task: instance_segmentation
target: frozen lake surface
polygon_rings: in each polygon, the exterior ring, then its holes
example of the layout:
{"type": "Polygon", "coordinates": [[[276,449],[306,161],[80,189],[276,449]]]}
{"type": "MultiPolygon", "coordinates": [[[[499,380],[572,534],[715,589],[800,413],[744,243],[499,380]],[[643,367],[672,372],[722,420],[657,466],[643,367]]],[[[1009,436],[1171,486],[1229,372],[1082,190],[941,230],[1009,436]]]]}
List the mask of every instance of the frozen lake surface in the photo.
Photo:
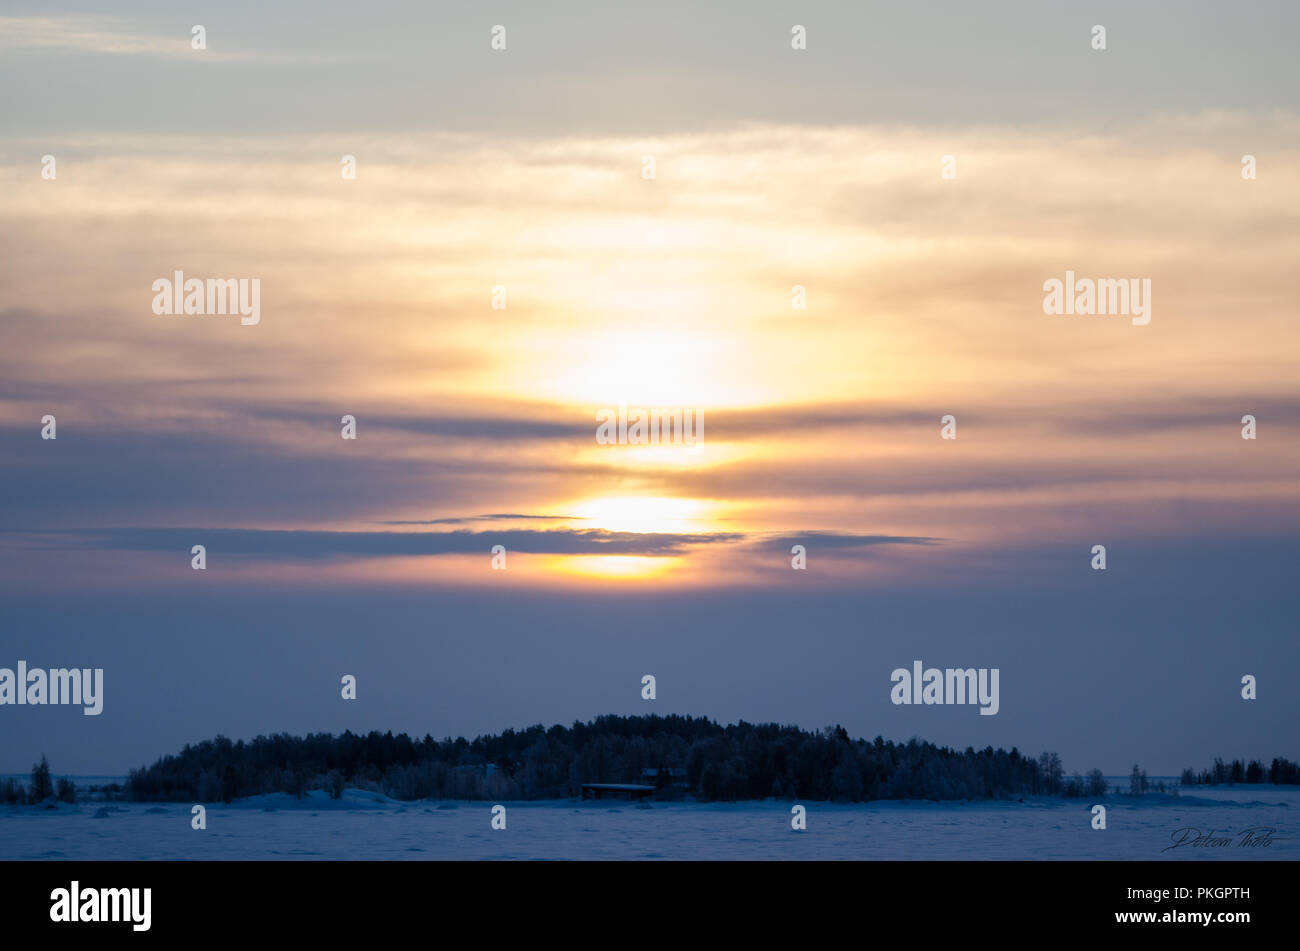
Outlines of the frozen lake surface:
{"type": "Polygon", "coordinates": [[[772,801],[732,804],[585,802],[507,803],[507,829],[491,829],[491,803],[398,802],[372,793],[349,789],[337,803],[318,791],[301,801],[281,795],[207,806],[207,830],[192,830],[190,804],[83,804],[51,810],[0,806],[0,859],[136,860],[205,859],[448,859],[481,860],[589,859],[818,860],[958,859],[1293,860],[1300,858],[1299,787],[1261,785],[1194,789],[1178,796],[1106,797],[1107,830],[1091,829],[1091,800],[1028,799],[1023,802],[838,804],[807,802],[807,830],[791,830],[791,803],[772,801]],[[1193,832],[1182,846],[1164,851],[1176,831],[1189,828],[1228,842],[1226,846],[1192,846],[1193,832]],[[1268,846],[1239,846],[1244,829],[1274,829],[1268,846]]]}

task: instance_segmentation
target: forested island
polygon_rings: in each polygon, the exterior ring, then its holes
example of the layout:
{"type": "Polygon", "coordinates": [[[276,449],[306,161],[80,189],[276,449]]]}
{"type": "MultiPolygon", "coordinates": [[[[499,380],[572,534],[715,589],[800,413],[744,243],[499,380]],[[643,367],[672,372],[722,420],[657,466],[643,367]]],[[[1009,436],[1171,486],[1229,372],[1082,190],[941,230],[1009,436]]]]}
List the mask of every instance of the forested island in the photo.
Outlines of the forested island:
{"type": "MultiPolygon", "coordinates": [[[[337,796],[346,785],[370,788],[400,800],[433,799],[538,800],[577,797],[581,783],[650,783],[660,798],[692,797],[707,801],[797,797],[822,800],[923,799],[984,799],[1066,791],[1060,758],[1050,753],[1036,759],[1014,749],[952,750],[921,741],[854,740],[839,726],[812,732],[788,725],[739,723],[727,726],[697,716],[607,716],[567,726],[535,726],[474,739],[414,739],[404,734],[272,736],[237,743],[223,737],[193,745],[130,774],[126,789],[132,800],[223,801],[276,791],[300,796],[310,788],[324,788],[337,796]]],[[[1088,780],[1077,778],[1081,795],[1088,780]]]]}
{"type": "MultiPolygon", "coordinates": [[[[853,739],[840,725],[813,732],[787,725],[739,723],[725,726],[698,716],[605,716],[567,726],[535,726],[474,739],[417,739],[392,732],[260,736],[248,742],[218,736],[131,772],[120,796],[138,801],[226,802],[275,792],[301,797],[319,788],[338,799],[346,786],[367,789],[401,800],[445,799],[514,801],[575,798],[584,782],[654,785],[656,798],[725,801],[777,798],[850,801],[1011,799],[1029,795],[1102,796],[1113,791],[1137,795],[1164,790],[1163,784],[1149,784],[1145,772],[1135,765],[1126,788],[1110,788],[1100,769],[1067,777],[1058,754],[1025,755],[1017,749],[953,749],[914,739],[905,742],[853,739]]],[[[1300,765],[1276,758],[1268,768],[1258,761],[1223,763],[1201,773],[1184,770],[1182,784],[1249,782],[1300,783],[1300,765]]],[[[71,796],[71,787],[55,789],[42,759],[34,796],[71,796]]],[[[0,800],[32,800],[10,782],[0,800]]]]}

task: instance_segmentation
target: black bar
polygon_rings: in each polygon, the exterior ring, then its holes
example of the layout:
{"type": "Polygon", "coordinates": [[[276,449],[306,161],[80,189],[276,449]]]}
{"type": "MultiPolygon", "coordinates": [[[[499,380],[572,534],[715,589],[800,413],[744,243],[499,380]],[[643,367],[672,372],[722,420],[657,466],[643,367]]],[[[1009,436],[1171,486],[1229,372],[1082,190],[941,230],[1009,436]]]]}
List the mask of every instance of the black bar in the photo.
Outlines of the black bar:
{"type": "Polygon", "coordinates": [[[844,928],[843,941],[880,939],[902,927],[909,947],[926,947],[935,937],[985,941],[1016,936],[1029,940],[1025,927],[1044,928],[1037,941],[1087,935],[1187,938],[1203,934],[1222,942],[1296,931],[1294,862],[1192,861],[1170,862],[762,862],[482,863],[420,862],[0,862],[0,917],[7,940],[22,934],[87,939],[118,934],[134,939],[289,937],[296,939],[389,938],[409,932],[429,944],[483,940],[494,944],[513,934],[535,941],[616,943],[619,947],[693,942],[702,935],[770,941],[780,936],[815,944],[844,928]],[[53,922],[51,893],[75,881],[80,889],[151,888],[149,930],[136,932],[130,922],[53,922]],[[1249,921],[1188,922],[1162,919],[1164,915],[1247,913],[1249,921]],[[1117,921],[1117,914],[1155,912],[1152,922],[1117,921]],[[1168,891],[1158,900],[1129,890],[1168,891]],[[1199,889],[1249,890],[1200,894],[1199,889]]]}

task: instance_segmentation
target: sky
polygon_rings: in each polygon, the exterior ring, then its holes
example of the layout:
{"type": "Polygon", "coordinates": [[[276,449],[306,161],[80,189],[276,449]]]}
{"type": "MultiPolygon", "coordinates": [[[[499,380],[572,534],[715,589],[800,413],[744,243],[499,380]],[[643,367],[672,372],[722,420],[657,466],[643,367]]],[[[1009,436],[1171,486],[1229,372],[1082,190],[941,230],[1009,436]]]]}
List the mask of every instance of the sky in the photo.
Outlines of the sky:
{"type": "Polygon", "coordinates": [[[116,774],[213,735],[381,729],[453,737],[615,713],[673,713],[846,728],[852,735],[1059,751],[1068,771],[1175,773],[1217,757],[1300,757],[1296,569],[1300,559],[1297,255],[1300,250],[1300,70],[1290,47],[1300,16],[1294,3],[1206,4],[665,4],[648,11],[570,4],[221,4],[128,3],[0,5],[0,668],[103,667],[105,709],[0,706],[0,772],[24,770],[43,752],[58,773],[116,774]],[[1000,669],[1000,710],[890,703],[891,671],[924,665],[1000,669]],[[1077,276],[1151,280],[1150,321],[1044,313],[1044,281],[1077,276]],[[153,282],[175,274],[260,281],[260,320],[155,313],[153,282]],[[705,420],[696,445],[605,445],[597,439],[597,414],[620,407],[687,409],[705,420]],[[342,675],[357,677],[357,700],[340,697],[342,675]],[[1242,676],[1258,678],[1258,699],[1242,699],[1242,676]],[[806,27],[807,49],[791,49],[792,25],[806,27]],[[206,546],[206,569],[191,569],[192,545],[206,546]]]}

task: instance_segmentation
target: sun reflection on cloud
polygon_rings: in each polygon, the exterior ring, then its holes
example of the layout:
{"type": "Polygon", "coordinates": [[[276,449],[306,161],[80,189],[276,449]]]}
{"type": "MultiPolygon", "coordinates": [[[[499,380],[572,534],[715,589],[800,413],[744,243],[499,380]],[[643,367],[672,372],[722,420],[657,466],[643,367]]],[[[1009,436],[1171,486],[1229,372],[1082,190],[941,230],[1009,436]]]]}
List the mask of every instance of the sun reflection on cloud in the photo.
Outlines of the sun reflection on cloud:
{"type": "Polygon", "coordinates": [[[683,560],[677,557],[609,556],[587,556],[556,557],[546,567],[560,573],[590,577],[625,578],[647,578],[661,575],[680,566],[683,560]]]}

